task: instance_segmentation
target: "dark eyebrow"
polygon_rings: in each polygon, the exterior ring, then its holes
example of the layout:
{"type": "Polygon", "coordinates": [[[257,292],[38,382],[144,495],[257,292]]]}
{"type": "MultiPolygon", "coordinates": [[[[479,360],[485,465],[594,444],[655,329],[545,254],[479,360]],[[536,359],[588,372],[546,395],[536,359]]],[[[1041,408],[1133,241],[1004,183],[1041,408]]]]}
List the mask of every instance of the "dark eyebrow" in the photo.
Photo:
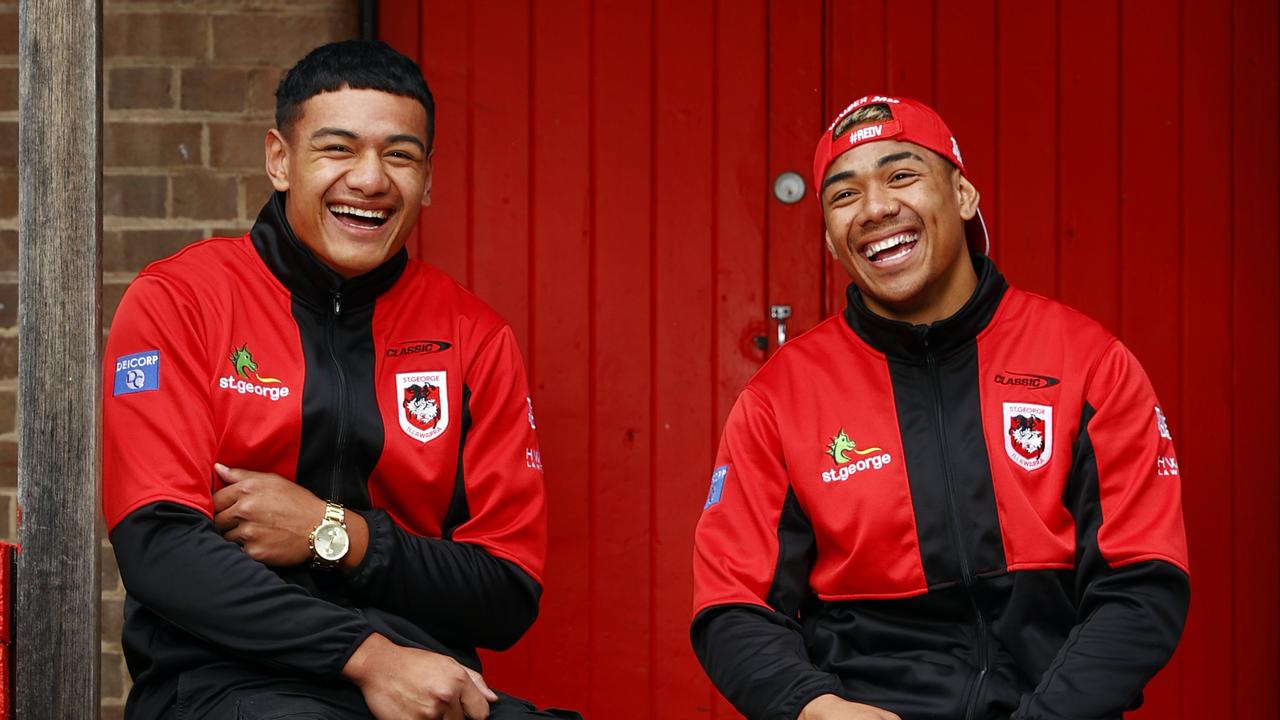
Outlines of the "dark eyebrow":
{"type": "Polygon", "coordinates": [[[422,152],[426,152],[425,144],[422,140],[415,136],[410,134],[397,134],[386,138],[387,144],[392,144],[406,142],[417,146],[422,152]]]}
{"type": "Polygon", "coordinates": [[[856,173],[850,170],[851,171],[843,171],[830,176],[823,181],[820,191],[820,193],[824,193],[827,188],[831,185],[846,179],[850,179],[856,177],[856,173]]]}
{"type": "Polygon", "coordinates": [[[311,136],[313,140],[323,136],[334,135],[351,139],[358,139],[359,136],[354,132],[340,128],[328,127],[324,127],[315,131],[311,136]]]}
{"type": "Polygon", "coordinates": [[[897,153],[887,155],[880,158],[877,163],[878,168],[883,167],[891,163],[910,158],[913,158],[921,162],[925,162],[924,158],[911,151],[904,151],[897,153]]]}

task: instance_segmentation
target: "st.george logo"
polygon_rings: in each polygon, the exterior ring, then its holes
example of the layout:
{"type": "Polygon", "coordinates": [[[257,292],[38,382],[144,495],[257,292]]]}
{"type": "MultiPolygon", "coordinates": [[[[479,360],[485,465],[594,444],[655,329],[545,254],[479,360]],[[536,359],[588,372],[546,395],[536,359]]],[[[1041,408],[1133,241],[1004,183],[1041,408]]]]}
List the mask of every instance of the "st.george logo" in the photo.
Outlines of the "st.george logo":
{"type": "Polygon", "coordinates": [[[892,462],[892,456],[879,447],[859,449],[856,443],[842,428],[830,441],[825,450],[826,454],[830,456],[837,467],[823,472],[821,477],[824,483],[841,482],[846,481],[855,474],[869,470],[878,470],[892,462]]]}
{"type": "Polygon", "coordinates": [[[1053,410],[1051,406],[1035,404],[1003,403],[1006,453],[1013,462],[1027,470],[1034,470],[1045,466],[1052,456],[1053,442],[1053,410]]]}
{"type": "Polygon", "coordinates": [[[396,374],[399,420],[401,429],[412,438],[424,443],[434,439],[444,433],[448,426],[449,418],[447,375],[444,370],[430,372],[402,373],[396,374]]]}

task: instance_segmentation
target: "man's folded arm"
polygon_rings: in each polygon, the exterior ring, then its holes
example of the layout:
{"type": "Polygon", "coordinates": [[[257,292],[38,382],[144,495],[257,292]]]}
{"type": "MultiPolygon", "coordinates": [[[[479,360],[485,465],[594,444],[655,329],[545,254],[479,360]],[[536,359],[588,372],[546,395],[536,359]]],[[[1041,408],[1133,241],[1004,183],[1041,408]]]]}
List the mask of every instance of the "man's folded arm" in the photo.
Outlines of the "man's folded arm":
{"type": "Polygon", "coordinates": [[[796,621],[760,606],[730,605],[708,608],[695,617],[691,630],[692,643],[697,657],[717,688],[751,720],[794,720],[809,701],[825,693],[840,694],[841,687],[837,677],[817,670],[809,659],[796,621]]]}
{"type": "Polygon", "coordinates": [[[366,603],[407,617],[444,641],[500,650],[513,645],[536,620],[546,548],[545,490],[531,401],[521,356],[512,331],[506,324],[493,324],[478,341],[464,378],[458,421],[461,435],[453,499],[441,524],[441,537],[424,537],[407,530],[385,510],[362,511],[370,529],[366,556],[348,578],[354,592],[366,603]]]}
{"type": "Polygon", "coordinates": [[[1077,624],[1033,693],[1024,697],[1015,720],[1062,720],[1068,718],[1117,720],[1140,703],[1144,686],[1170,658],[1180,638],[1191,597],[1177,460],[1165,418],[1150,382],[1135,357],[1117,340],[1102,354],[1089,379],[1080,429],[1073,449],[1073,466],[1063,500],[1076,523],[1077,561],[1077,624]]]}
{"type": "Polygon", "coordinates": [[[480,546],[449,540],[416,536],[398,525],[385,510],[375,509],[361,512],[369,527],[369,539],[365,557],[347,578],[360,601],[407,618],[442,640],[499,650],[511,646],[525,633],[537,616],[542,586],[516,564],[493,555],[480,546]]]}
{"type": "Polygon", "coordinates": [[[223,538],[207,515],[171,502],[157,502],[139,508],[117,523],[110,535],[121,575],[130,596],[168,622],[231,654],[257,664],[300,674],[336,676],[372,629],[359,613],[317,598],[299,586],[287,583],[262,564],[245,555],[239,547],[223,538]]]}

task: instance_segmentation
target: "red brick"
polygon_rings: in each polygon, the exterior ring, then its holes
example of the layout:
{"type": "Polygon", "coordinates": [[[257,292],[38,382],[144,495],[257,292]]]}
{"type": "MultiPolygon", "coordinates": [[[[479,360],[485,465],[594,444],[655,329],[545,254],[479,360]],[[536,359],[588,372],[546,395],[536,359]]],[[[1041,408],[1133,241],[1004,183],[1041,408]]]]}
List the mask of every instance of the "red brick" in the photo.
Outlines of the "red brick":
{"type": "MultiPolygon", "coordinates": [[[[125,685],[124,678],[121,668],[123,667],[122,656],[119,652],[103,650],[100,655],[101,698],[122,698],[125,692],[125,685]]],[[[104,630],[107,621],[104,616],[103,620],[104,630]]],[[[117,642],[120,635],[116,635],[117,642]]]]}
{"type": "Polygon", "coordinates": [[[122,584],[113,548],[109,543],[105,542],[100,546],[99,558],[100,578],[100,585],[103,593],[115,593],[122,590],[122,584]]]}
{"type": "MultiPolygon", "coordinates": [[[[17,271],[18,247],[18,241],[17,232],[12,230],[0,230],[0,271],[17,271]]],[[[0,372],[0,377],[5,376],[0,372]]]]}
{"type": "Polygon", "coordinates": [[[18,542],[18,529],[14,524],[15,516],[13,510],[15,506],[15,496],[7,494],[0,494],[0,539],[9,542],[18,542]]]}
{"type": "Polygon", "coordinates": [[[106,175],[103,179],[103,212],[106,217],[142,217],[159,218],[165,216],[165,205],[167,190],[167,178],[160,176],[106,175]]]}
{"type": "MultiPolygon", "coordinates": [[[[112,319],[127,286],[127,283],[104,283],[102,290],[102,299],[103,327],[109,329],[112,319]]],[[[0,371],[2,371],[2,366],[0,366],[0,371]]]]}
{"type": "Polygon", "coordinates": [[[254,220],[275,191],[269,179],[264,172],[242,177],[241,181],[244,197],[244,211],[247,217],[254,220]]]}
{"type": "Polygon", "coordinates": [[[243,227],[237,226],[232,226],[216,227],[211,229],[211,237],[240,237],[250,230],[252,223],[247,221],[243,227]]]}
{"type": "Polygon", "coordinates": [[[173,71],[167,67],[127,67],[111,69],[108,74],[108,107],[112,109],[168,109],[174,106],[172,91],[173,79],[173,71]]]}
{"type": "Polygon", "coordinates": [[[223,169],[238,168],[245,169],[252,168],[264,172],[265,160],[264,148],[266,133],[270,127],[270,123],[228,123],[226,124],[210,124],[209,131],[210,163],[212,167],[223,169]]]}
{"type": "Polygon", "coordinates": [[[0,167],[11,168],[17,168],[17,154],[19,138],[18,131],[18,126],[16,122],[5,122],[0,124],[0,167]]]}
{"type": "Polygon", "coordinates": [[[276,102],[275,93],[283,74],[281,69],[275,67],[251,71],[250,76],[248,98],[248,107],[249,111],[266,113],[274,117],[276,102]]]}
{"type": "Polygon", "coordinates": [[[16,488],[17,480],[17,470],[18,448],[16,442],[2,441],[0,445],[0,488],[16,488]]]}
{"type": "Polygon", "coordinates": [[[18,287],[16,283],[4,283],[0,285],[0,327],[9,327],[16,326],[17,322],[18,298],[18,287]]]}
{"type": "Polygon", "coordinates": [[[5,378],[16,378],[18,366],[18,337],[0,337],[0,377],[5,378]]]}
{"type": "Polygon", "coordinates": [[[356,13],[352,12],[341,15],[285,15],[265,14],[243,15],[221,15],[213,17],[213,55],[215,62],[269,64],[288,67],[294,64],[312,49],[331,41],[356,37],[358,33],[356,13]]]}
{"type": "Polygon", "coordinates": [[[179,218],[229,219],[237,217],[238,184],[235,176],[218,176],[201,173],[175,175],[172,179],[173,202],[172,207],[172,216],[179,218]]]}
{"type": "MultiPolygon", "coordinates": [[[[113,598],[107,597],[101,599],[101,639],[108,642],[120,642],[123,622],[123,598],[113,598]]],[[[118,693],[111,693],[110,696],[118,696],[118,693]]],[[[104,689],[104,695],[109,695],[104,689]]]]}
{"type": "Polygon", "coordinates": [[[19,84],[17,68],[0,68],[0,111],[17,111],[19,106],[19,84]]]}
{"type": "Polygon", "coordinates": [[[209,19],[204,13],[192,12],[188,13],[113,13],[105,15],[102,35],[105,58],[129,56],[144,57],[206,57],[209,19]]]}
{"type": "Polygon", "coordinates": [[[138,271],[151,262],[171,255],[192,242],[201,239],[202,234],[198,231],[182,230],[131,230],[104,234],[103,251],[103,271],[138,271]]]}
{"type": "Polygon", "coordinates": [[[184,70],[182,76],[182,97],[181,108],[188,110],[194,110],[220,112],[239,112],[244,109],[250,87],[250,73],[246,70],[201,67],[184,70]]]}
{"type": "Polygon", "coordinates": [[[105,125],[103,150],[105,166],[113,167],[195,166],[201,164],[201,125],[194,123],[147,123],[113,122],[105,125]]]}
{"type": "Polygon", "coordinates": [[[18,48],[19,40],[19,28],[18,17],[16,9],[0,12],[0,55],[18,56],[19,52],[18,48]]]}
{"type": "Polygon", "coordinates": [[[8,172],[0,173],[0,217],[9,218],[15,218],[18,214],[18,178],[16,172],[8,172]]]}

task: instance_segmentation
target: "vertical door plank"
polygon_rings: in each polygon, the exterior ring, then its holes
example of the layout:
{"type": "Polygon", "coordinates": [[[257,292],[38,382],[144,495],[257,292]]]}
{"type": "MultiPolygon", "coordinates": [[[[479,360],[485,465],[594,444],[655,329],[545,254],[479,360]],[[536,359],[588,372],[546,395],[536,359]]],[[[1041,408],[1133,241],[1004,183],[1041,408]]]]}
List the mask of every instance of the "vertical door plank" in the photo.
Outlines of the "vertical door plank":
{"type": "MultiPolygon", "coordinates": [[[[1277,608],[1280,555],[1277,439],[1280,435],[1280,392],[1277,385],[1277,332],[1280,295],[1277,291],[1277,239],[1280,229],[1277,217],[1278,170],[1277,128],[1280,124],[1277,102],[1277,63],[1277,4],[1240,0],[1234,3],[1232,88],[1233,226],[1229,234],[1233,241],[1233,386],[1235,402],[1232,441],[1236,483],[1233,532],[1235,547],[1234,616],[1236,716],[1240,718],[1272,718],[1280,716],[1280,691],[1276,682],[1280,643],[1277,608]]],[[[1218,248],[1219,235],[1194,239],[1198,249],[1218,248]]]]}
{"type": "Polygon", "coordinates": [[[1182,266],[1182,408],[1169,416],[1180,465],[1192,576],[1192,605],[1180,647],[1184,681],[1180,690],[1184,718],[1245,717],[1235,711],[1232,687],[1237,670],[1232,650],[1232,532],[1232,497],[1236,485],[1229,451],[1232,444],[1233,412],[1228,380],[1232,375],[1232,322],[1232,244],[1231,221],[1232,191],[1230,89],[1222,86],[1231,71],[1231,15],[1210,2],[1184,2],[1181,23],[1181,186],[1177,206],[1181,208],[1182,266]]]}
{"type": "MultiPolygon", "coordinates": [[[[820,0],[769,0],[769,111],[768,176],[771,180],[786,171],[799,172],[810,185],[816,140],[831,118],[824,117],[823,44],[823,7],[820,0]]],[[[765,267],[768,277],[768,304],[791,304],[793,313],[787,324],[791,338],[816,324],[823,317],[823,273],[825,267],[822,218],[811,186],[805,200],[788,206],[772,200],[768,205],[768,253],[765,267]]]]}
{"type": "MultiPolygon", "coordinates": [[[[711,330],[715,344],[712,424],[709,441],[715,447],[725,418],[739,392],[762,362],[766,353],[752,342],[755,335],[768,337],[773,330],[766,321],[765,282],[765,236],[767,205],[780,203],[772,196],[772,180],[767,173],[768,114],[767,95],[767,0],[716,0],[715,93],[712,114],[714,139],[713,174],[713,276],[712,289],[715,315],[711,330]]],[[[740,718],[728,702],[708,684],[710,718],[740,718]]],[[[709,466],[694,474],[691,483],[710,477],[709,466]]],[[[685,717],[699,717],[701,708],[689,708],[685,717]]]]}
{"type": "Polygon", "coordinates": [[[934,74],[935,49],[934,34],[934,0],[893,0],[886,4],[886,21],[885,25],[886,47],[885,60],[889,93],[915,99],[930,105],[934,102],[935,79],[934,74]]]}
{"type": "Polygon", "coordinates": [[[473,210],[472,289],[502,315],[513,328],[521,348],[528,349],[529,327],[529,207],[527,190],[530,179],[529,148],[530,133],[529,0],[491,0],[482,6],[471,4],[472,23],[482,22],[483,32],[475,32],[472,39],[473,88],[473,183],[470,189],[473,210]]]}
{"type": "Polygon", "coordinates": [[[655,118],[654,219],[655,284],[653,290],[653,426],[654,430],[652,611],[653,615],[652,717],[688,717],[694,707],[705,706],[709,693],[707,681],[695,659],[687,638],[692,597],[690,552],[694,527],[706,493],[712,455],[709,438],[714,421],[709,405],[712,342],[706,333],[714,312],[709,287],[713,272],[708,229],[712,227],[712,55],[716,38],[711,7],[677,0],[658,0],[655,45],[655,92],[661,107],[655,118]]]}
{"type": "MultiPolygon", "coordinates": [[[[653,149],[652,118],[657,111],[652,72],[652,7],[647,0],[636,2],[600,2],[593,5],[591,157],[593,180],[591,216],[592,253],[591,368],[590,380],[593,412],[589,420],[592,442],[588,468],[591,482],[591,587],[590,644],[586,671],[591,679],[586,710],[590,717],[651,718],[649,692],[652,671],[651,600],[653,545],[650,524],[652,463],[651,386],[652,355],[651,320],[653,149]]],[[[566,686],[578,682],[572,677],[557,681],[566,686]]]]}
{"type": "Polygon", "coordinates": [[[1099,112],[1099,108],[1119,106],[1119,8],[1116,0],[1086,6],[1069,2],[1061,4],[1058,78],[1060,98],[1057,133],[1059,165],[1057,237],[1060,245],[1059,299],[1105,325],[1112,333],[1120,332],[1119,237],[1119,198],[1118,173],[1121,139],[1118,112],[1099,112]]]}
{"type": "MultiPolygon", "coordinates": [[[[823,72],[826,81],[822,113],[810,131],[810,159],[819,135],[848,104],[865,95],[888,93],[889,84],[886,75],[886,38],[884,32],[866,32],[866,28],[883,28],[886,21],[885,0],[828,0],[825,10],[823,72]]],[[[846,304],[845,291],[850,281],[849,275],[823,246],[822,250],[824,271],[824,299],[823,316],[841,312],[846,304]]],[[[818,215],[817,236],[822,239],[824,226],[818,201],[814,200],[816,189],[811,187],[808,198],[801,204],[809,204],[818,215]]],[[[811,172],[807,170],[803,173],[808,183],[811,172]]]]}
{"type": "Polygon", "coordinates": [[[997,81],[999,144],[996,149],[998,181],[996,189],[999,236],[992,248],[992,256],[1013,285],[1048,296],[1056,295],[1057,248],[1055,240],[1056,108],[1056,42],[1054,5],[1049,3],[1013,3],[1000,3],[997,13],[997,81]]]}
{"type": "Polygon", "coordinates": [[[938,0],[936,11],[936,87],[934,106],[944,119],[957,140],[968,177],[981,194],[980,207],[993,243],[998,242],[994,220],[996,213],[996,137],[995,0],[938,0]]]}
{"type": "MultiPolygon", "coordinates": [[[[1120,225],[1122,241],[1120,273],[1121,293],[1120,336],[1145,367],[1163,406],[1175,417],[1180,415],[1179,294],[1180,290],[1179,217],[1169,209],[1169,199],[1179,196],[1178,42],[1179,24],[1178,6],[1154,0],[1125,3],[1121,9],[1121,121],[1120,225]]],[[[1175,720],[1182,717],[1178,686],[1182,678],[1180,659],[1176,656],[1147,687],[1144,708],[1134,717],[1175,720]]]]}
{"type": "Polygon", "coordinates": [[[436,101],[436,123],[434,144],[431,206],[424,210],[419,221],[418,256],[438,266],[456,280],[473,288],[469,260],[473,229],[471,141],[472,96],[471,27],[468,5],[463,3],[433,2],[423,4],[421,14],[422,49],[419,61],[436,101]]]}
{"type": "Polygon", "coordinates": [[[589,476],[584,470],[591,437],[582,420],[590,414],[590,355],[590,245],[589,85],[590,35],[587,0],[551,4],[533,4],[531,12],[531,90],[529,214],[532,232],[531,275],[533,322],[529,348],[533,403],[545,473],[549,519],[549,546],[540,617],[529,637],[520,646],[519,676],[511,676],[518,694],[542,704],[573,706],[577,698],[556,685],[556,678],[581,676],[589,645],[586,618],[590,617],[589,568],[589,476]]]}

